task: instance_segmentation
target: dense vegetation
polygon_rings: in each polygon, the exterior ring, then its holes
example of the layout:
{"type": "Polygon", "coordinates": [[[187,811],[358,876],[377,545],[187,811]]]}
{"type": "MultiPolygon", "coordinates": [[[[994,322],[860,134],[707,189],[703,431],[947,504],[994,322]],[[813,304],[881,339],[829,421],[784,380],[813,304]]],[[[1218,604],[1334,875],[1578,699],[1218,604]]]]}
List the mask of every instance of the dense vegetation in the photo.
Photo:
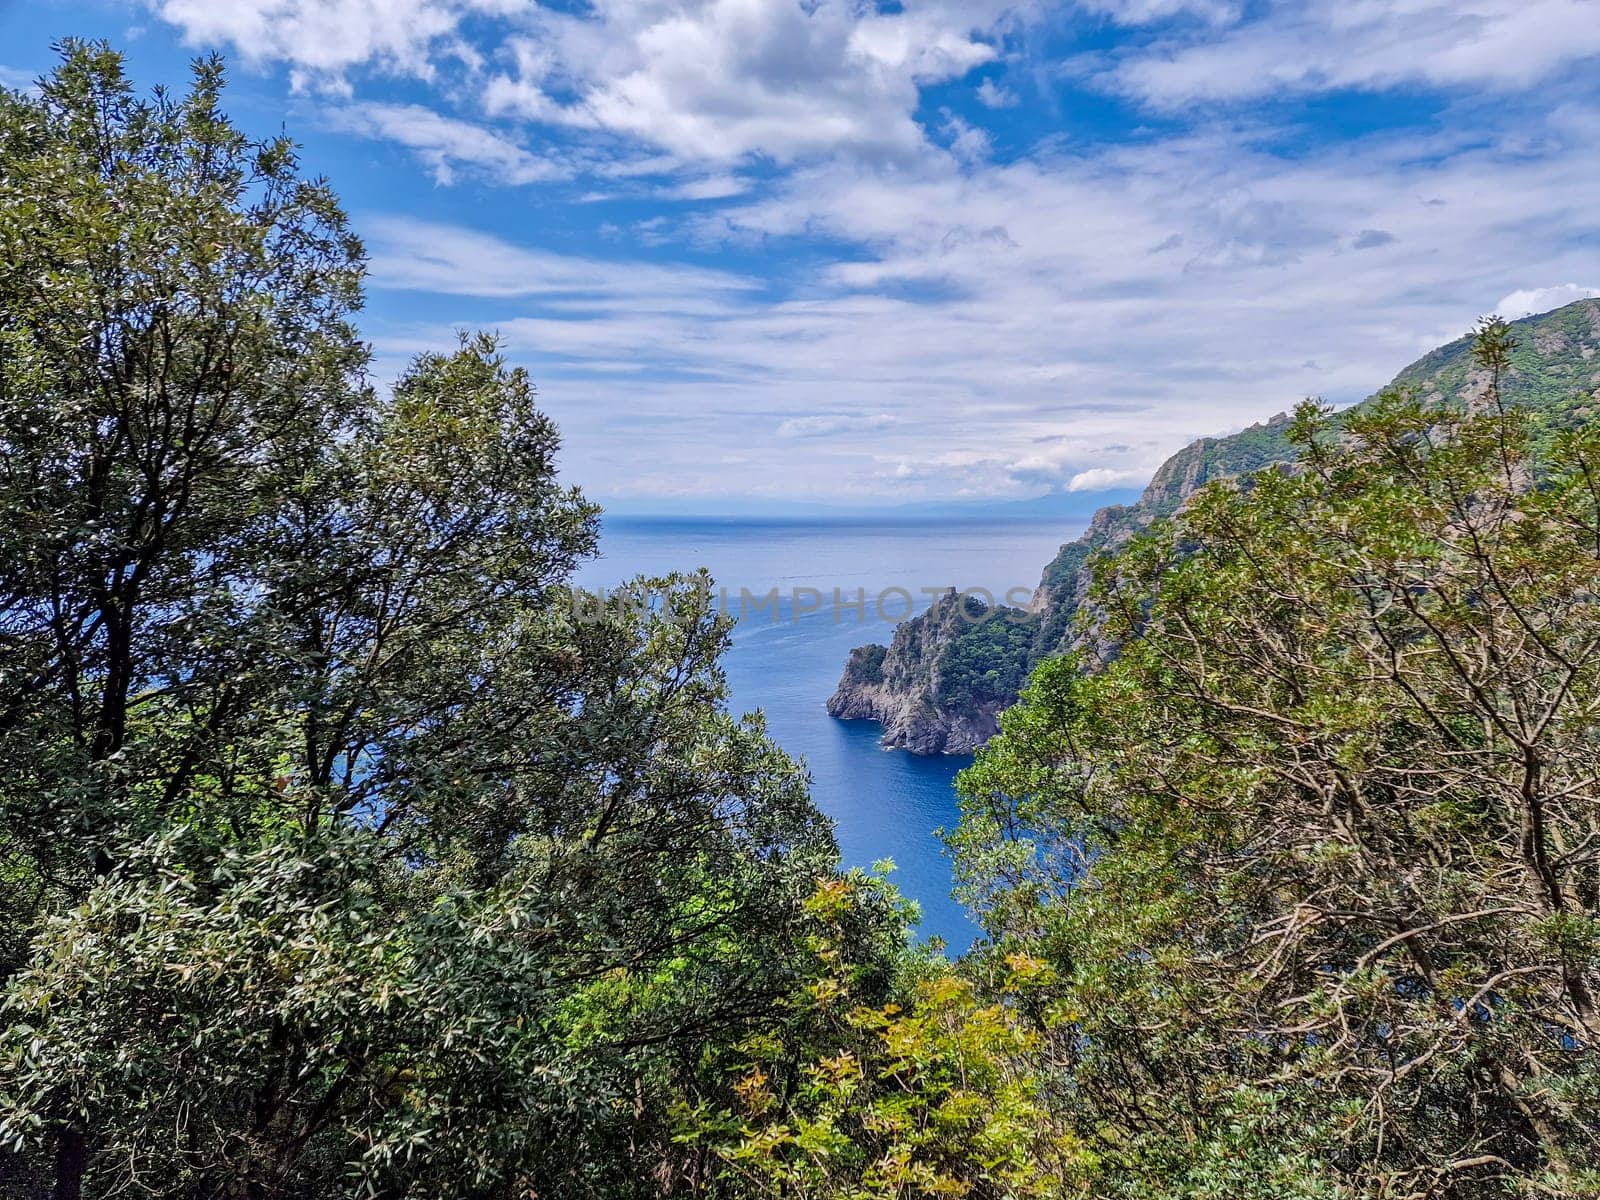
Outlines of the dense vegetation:
{"type": "MultiPolygon", "coordinates": [[[[301,176],[289,144],[246,140],[220,113],[220,68],[202,62],[187,96],[137,99],[106,49],[73,45],[38,93],[0,98],[0,1197],[300,1200],[329,1197],[1360,1197],[1600,1196],[1600,1001],[1600,433],[1585,425],[1590,395],[1520,407],[1528,360],[1506,326],[1490,322],[1474,343],[1472,405],[1401,388],[1336,421],[1312,404],[1273,427],[1299,465],[1210,482],[1118,554],[1093,558],[1094,592],[1074,635],[1086,651],[1045,661],[964,783],[957,869],[988,938],[955,965],[910,945],[905,908],[883,881],[844,871],[799,770],[749,721],[728,716],[718,661],[727,635],[697,579],[652,581],[667,600],[576,622],[565,581],[594,544],[596,511],[556,478],[557,433],[487,338],[417,360],[391,390],[374,388],[351,319],[360,302],[361,250],[328,188],[301,176]]],[[[985,696],[1003,683],[984,654],[1034,632],[990,614],[967,629],[956,687],[985,696]]]]}
{"type": "Polygon", "coordinates": [[[1442,409],[1400,390],[1340,422],[1307,404],[1292,430],[1302,466],[1200,491],[1178,517],[1100,565],[1095,596],[1100,636],[1119,647],[1115,663],[1090,673],[1064,657],[1039,670],[1000,739],[970,773],[960,846],[968,888],[997,944],[1037,952],[1057,977],[1048,992],[1062,1019],[1042,1027],[1075,1133],[1095,1148],[1100,1188],[1117,1195],[1580,1196],[1600,1193],[1594,1038],[1600,1031],[1600,867],[1599,738],[1600,435],[1585,429],[1559,434],[1500,397],[1514,345],[1503,325],[1488,324],[1477,342],[1486,392],[1472,413],[1442,409]]]}
{"type": "MultiPolygon", "coordinates": [[[[484,338],[417,360],[387,394],[372,387],[349,319],[360,300],[361,251],[327,187],[300,177],[289,144],[248,142],[219,112],[219,65],[202,62],[188,96],[136,100],[110,52],[75,46],[39,93],[0,99],[0,862],[0,964],[7,1028],[0,1042],[0,1173],[10,1194],[221,1196],[653,1194],[696,1166],[673,1139],[670,1106],[722,1082],[707,1057],[773,1023],[802,970],[793,952],[816,881],[834,877],[835,847],[797,769],[750,723],[727,717],[717,660],[727,633],[691,580],[661,609],[575,622],[563,581],[595,541],[595,510],[555,478],[556,431],[484,338]]],[[[901,927],[889,902],[857,905],[847,944],[869,947],[901,927]]]]}
{"type": "Polygon", "coordinates": [[[1003,607],[985,605],[982,601],[970,596],[962,598],[965,613],[958,617],[957,632],[942,657],[937,696],[940,703],[956,707],[1006,702],[1018,693],[1026,679],[1026,653],[1036,636],[1037,622],[1029,616],[1003,607]]]}

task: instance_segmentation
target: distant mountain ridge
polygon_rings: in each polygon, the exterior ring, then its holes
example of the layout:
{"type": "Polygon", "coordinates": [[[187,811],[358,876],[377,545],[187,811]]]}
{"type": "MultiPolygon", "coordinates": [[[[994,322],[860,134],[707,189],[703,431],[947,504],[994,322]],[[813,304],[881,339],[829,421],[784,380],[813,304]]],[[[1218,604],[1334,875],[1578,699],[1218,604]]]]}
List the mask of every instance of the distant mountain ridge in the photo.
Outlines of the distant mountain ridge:
{"type": "MultiPolygon", "coordinates": [[[[1065,544],[1045,569],[1028,610],[983,607],[976,601],[951,595],[896,627],[891,643],[854,649],[827,710],[838,719],[871,719],[883,725],[882,744],[921,754],[969,753],[998,731],[998,714],[1015,701],[1034,664],[1071,647],[1075,617],[1090,584],[1089,560],[1099,551],[1114,549],[1155,521],[1173,515],[1194,492],[1214,479],[1243,475],[1295,457],[1287,436],[1289,416],[1282,414],[1227,437],[1198,439],[1166,460],[1135,503],[1100,508],[1081,537],[1065,544]]],[[[1502,393],[1509,402],[1537,411],[1555,425],[1590,419],[1600,400],[1600,300],[1590,299],[1511,323],[1517,342],[1502,393]]],[[[1472,359],[1470,334],[1435,350],[1403,370],[1389,386],[1414,386],[1431,402],[1471,404],[1485,393],[1486,380],[1472,359]]]]}

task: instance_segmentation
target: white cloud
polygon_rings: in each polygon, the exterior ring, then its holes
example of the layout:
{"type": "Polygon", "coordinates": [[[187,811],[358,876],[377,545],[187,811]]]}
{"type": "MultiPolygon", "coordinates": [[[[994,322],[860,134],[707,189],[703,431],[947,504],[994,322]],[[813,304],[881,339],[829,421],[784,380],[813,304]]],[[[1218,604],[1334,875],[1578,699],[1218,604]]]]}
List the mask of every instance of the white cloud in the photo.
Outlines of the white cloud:
{"type": "Polygon", "coordinates": [[[844,149],[906,158],[924,147],[923,133],[914,118],[921,85],[959,78],[997,53],[981,36],[1008,8],[994,0],[926,4],[889,14],[840,0],[694,0],[669,4],[654,0],[599,0],[581,17],[537,9],[531,34],[510,40],[515,69],[496,74],[487,85],[486,101],[491,111],[638,139],[689,160],[732,161],[754,153],[784,162],[844,149]]]}
{"type": "Polygon", "coordinates": [[[969,165],[978,163],[989,157],[992,147],[990,136],[985,130],[971,125],[956,114],[946,113],[943,129],[950,152],[961,162],[969,165]]]}
{"type": "Polygon", "coordinates": [[[1077,5],[1082,10],[1107,17],[1117,24],[1133,26],[1147,24],[1180,15],[1195,16],[1213,24],[1225,24],[1238,19],[1243,6],[1235,0],[1078,0],[1077,5]]]}
{"type": "Polygon", "coordinates": [[[896,418],[886,413],[868,414],[823,414],[787,419],[779,424],[776,431],[780,438],[792,439],[829,436],[840,433],[867,431],[881,429],[893,424],[896,418]]]}
{"type": "Polygon", "coordinates": [[[1600,123],[1573,111],[1508,145],[1381,137],[1284,157],[1266,152],[1249,136],[1195,136],[965,168],[933,155],[912,168],[837,160],[802,169],[699,221],[697,237],[754,243],[777,255],[790,237],[842,247],[787,299],[727,287],[693,290],[579,321],[562,312],[515,313],[493,323],[534,372],[568,436],[569,458],[577,475],[647,487],[691,475],[704,454],[736,447],[750,462],[721,472],[719,487],[766,496],[1015,495],[1143,481],[1167,455],[1195,437],[1244,427],[1313,394],[1344,404],[1367,395],[1424,352],[1468,331],[1475,318],[1528,279],[1582,279],[1600,231],[1600,215],[1584,200],[1600,187],[1600,123]],[[814,436],[799,455],[783,424],[842,413],[894,418],[859,436],[814,436]],[[795,395],[826,397],[824,412],[796,414],[795,395]],[[1393,237],[1375,250],[1351,252],[1367,230],[1393,237]]]}
{"type": "Polygon", "coordinates": [[[286,63],[295,87],[352,95],[351,72],[362,67],[433,81],[447,65],[455,88],[479,96],[489,112],[661,147],[680,161],[727,163],[756,154],[783,163],[842,150],[907,158],[927,147],[916,117],[922,86],[959,78],[998,55],[993,39],[1035,0],[925,0],[890,13],[850,0],[596,0],[576,13],[518,0],[143,0],[194,45],[230,47],[249,64],[286,63]]]}
{"type": "Polygon", "coordinates": [[[1495,313],[1509,320],[1545,312],[1584,299],[1600,297],[1600,287],[1587,287],[1569,283],[1543,288],[1519,290],[1511,293],[1500,300],[1493,308],[1495,313]]]}
{"type": "Polygon", "coordinates": [[[1317,92],[1344,88],[1383,89],[1407,84],[1512,89],[1529,87],[1563,68],[1600,54],[1600,19],[1593,0],[1294,0],[1268,7],[1259,19],[1238,25],[1219,36],[1213,31],[1169,34],[1121,60],[1101,79],[1110,87],[1157,108],[1175,110],[1202,101],[1241,101],[1293,92],[1317,92]]]}
{"type": "Polygon", "coordinates": [[[989,109],[1003,109],[1016,106],[1019,101],[1015,93],[989,79],[984,79],[980,84],[976,93],[979,102],[989,109]]]}
{"type": "Polygon", "coordinates": [[[519,185],[563,177],[571,172],[562,165],[538,157],[516,143],[478,125],[446,117],[419,104],[360,103],[331,109],[327,118],[332,127],[364,136],[393,141],[411,150],[432,171],[435,181],[444,187],[454,183],[457,170],[464,168],[500,184],[519,185]]]}
{"type": "Polygon", "coordinates": [[[1148,481],[1149,473],[1139,470],[1122,470],[1107,468],[1091,468],[1074,474],[1067,483],[1065,490],[1073,493],[1103,491],[1118,487],[1142,484],[1148,481]]]}
{"type": "Polygon", "coordinates": [[[162,19],[179,27],[191,45],[229,45],[248,62],[259,64],[280,61],[290,64],[293,85],[348,93],[345,71],[368,63],[399,74],[430,78],[434,71],[433,55],[454,45],[454,35],[463,17],[474,12],[509,12],[513,6],[506,0],[146,0],[147,6],[162,19]]]}
{"type": "Polygon", "coordinates": [[[709,200],[722,199],[741,194],[748,189],[748,184],[738,176],[728,173],[720,173],[687,180],[666,189],[665,194],[677,199],[696,200],[709,200]]]}
{"type": "Polygon", "coordinates": [[[1351,241],[1351,248],[1355,250],[1367,250],[1380,248],[1394,243],[1398,240],[1393,234],[1386,230],[1376,229],[1364,229],[1351,241]]]}
{"type": "Polygon", "coordinates": [[[728,273],[689,267],[567,256],[515,246],[493,236],[462,227],[402,217],[373,217],[361,222],[361,230],[368,243],[372,281],[377,287],[487,298],[536,297],[575,313],[601,308],[658,305],[665,300],[677,311],[694,311],[723,304],[728,297],[756,286],[753,281],[728,273]]]}

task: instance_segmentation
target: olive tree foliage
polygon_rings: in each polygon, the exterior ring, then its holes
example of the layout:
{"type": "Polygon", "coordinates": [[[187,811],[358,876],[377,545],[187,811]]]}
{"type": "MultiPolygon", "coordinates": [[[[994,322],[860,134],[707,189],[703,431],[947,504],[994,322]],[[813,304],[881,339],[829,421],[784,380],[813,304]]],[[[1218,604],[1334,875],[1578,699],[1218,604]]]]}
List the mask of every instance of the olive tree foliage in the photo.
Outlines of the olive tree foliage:
{"type": "Polygon", "coordinates": [[[1120,1196],[1576,1197],[1600,1194],[1600,1008],[1600,434],[1553,430],[1499,404],[1511,334],[1494,322],[1478,338],[1480,400],[1454,412],[1401,392],[1338,418],[1308,403],[1294,421],[1300,464],[1202,490],[1175,520],[1100,565],[1095,626],[1112,662],[1094,670],[1068,658],[1046,665],[965,780],[960,871],[997,944],[1036,953],[1056,976],[1053,1000],[1037,1009],[1056,1106],[1094,1155],[1094,1192],[1120,1196]]]}
{"type": "Polygon", "coordinates": [[[835,858],[830,830],[807,799],[803,777],[752,722],[728,717],[718,659],[728,633],[697,580],[642,581],[657,602],[576,613],[565,580],[596,543],[596,510],[556,478],[557,435],[525,379],[482,337],[418,359],[389,392],[373,390],[351,319],[361,299],[362,251],[326,185],[303,177],[287,141],[250,141],[220,113],[221,66],[201,61],[187,94],[138,98],[107,48],[73,43],[35,93],[0,93],[0,1009],[0,1195],[539,1196],[668,1191],[683,1168],[664,1105],[698,1069],[704,1047],[744,1035],[791,989],[786,934],[835,858]]]}

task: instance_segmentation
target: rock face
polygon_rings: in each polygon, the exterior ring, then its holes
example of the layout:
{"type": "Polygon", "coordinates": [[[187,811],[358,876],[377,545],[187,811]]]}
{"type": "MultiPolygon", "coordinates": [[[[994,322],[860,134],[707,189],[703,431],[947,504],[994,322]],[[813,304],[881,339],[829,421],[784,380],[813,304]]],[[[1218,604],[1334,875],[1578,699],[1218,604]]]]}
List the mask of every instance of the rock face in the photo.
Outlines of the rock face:
{"type": "Polygon", "coordinates": [[[916,694],[852,682],[848,672],[827,704],[830,715],[843,720],[862,719],[876,721],[883,727],[882,743],[886,748],[905,749],[915,754],[971,754],[999,731],[1000,704],[994,703],[954,711],[919,702],[916,694]]]}
{"type": "MultiPolygon", "coordinates": [[[[1045,570],[1027,610],[988,607],[950,595],[925,612],[896,626],[890,646],[870,645],[853,649],[827,711],[841,719],[871,719],[883,725],[882,744],[921,754],[968,754],[998,731],[998,715],[1014,702],[1034,663],[1073,647],[1076,621],[1091,579],[1090,560],[1100,551],[1112,551],[1155,521],[1173,515],[1194,492],[1212,480],[1246,474],[1293,458],[1287,413],[1227,437],[1199,439],[1163,463],[1137,502],[1100,509],[1082,535],[1064,545],[1045,570]]],[[[1510,402],[1532,408],[1553,428],[1591,418],[1600,406],[1600,300],[1587,300],[1512,324],[1517,343],[1503,393],[1510,402]]],[[[1470,355],[1469,336],[1434,351],[1403,371],[1391,385],[1413,388],[1433,403],[1474,404],[1484,393],[1486,382],[1470,355]]]]}

